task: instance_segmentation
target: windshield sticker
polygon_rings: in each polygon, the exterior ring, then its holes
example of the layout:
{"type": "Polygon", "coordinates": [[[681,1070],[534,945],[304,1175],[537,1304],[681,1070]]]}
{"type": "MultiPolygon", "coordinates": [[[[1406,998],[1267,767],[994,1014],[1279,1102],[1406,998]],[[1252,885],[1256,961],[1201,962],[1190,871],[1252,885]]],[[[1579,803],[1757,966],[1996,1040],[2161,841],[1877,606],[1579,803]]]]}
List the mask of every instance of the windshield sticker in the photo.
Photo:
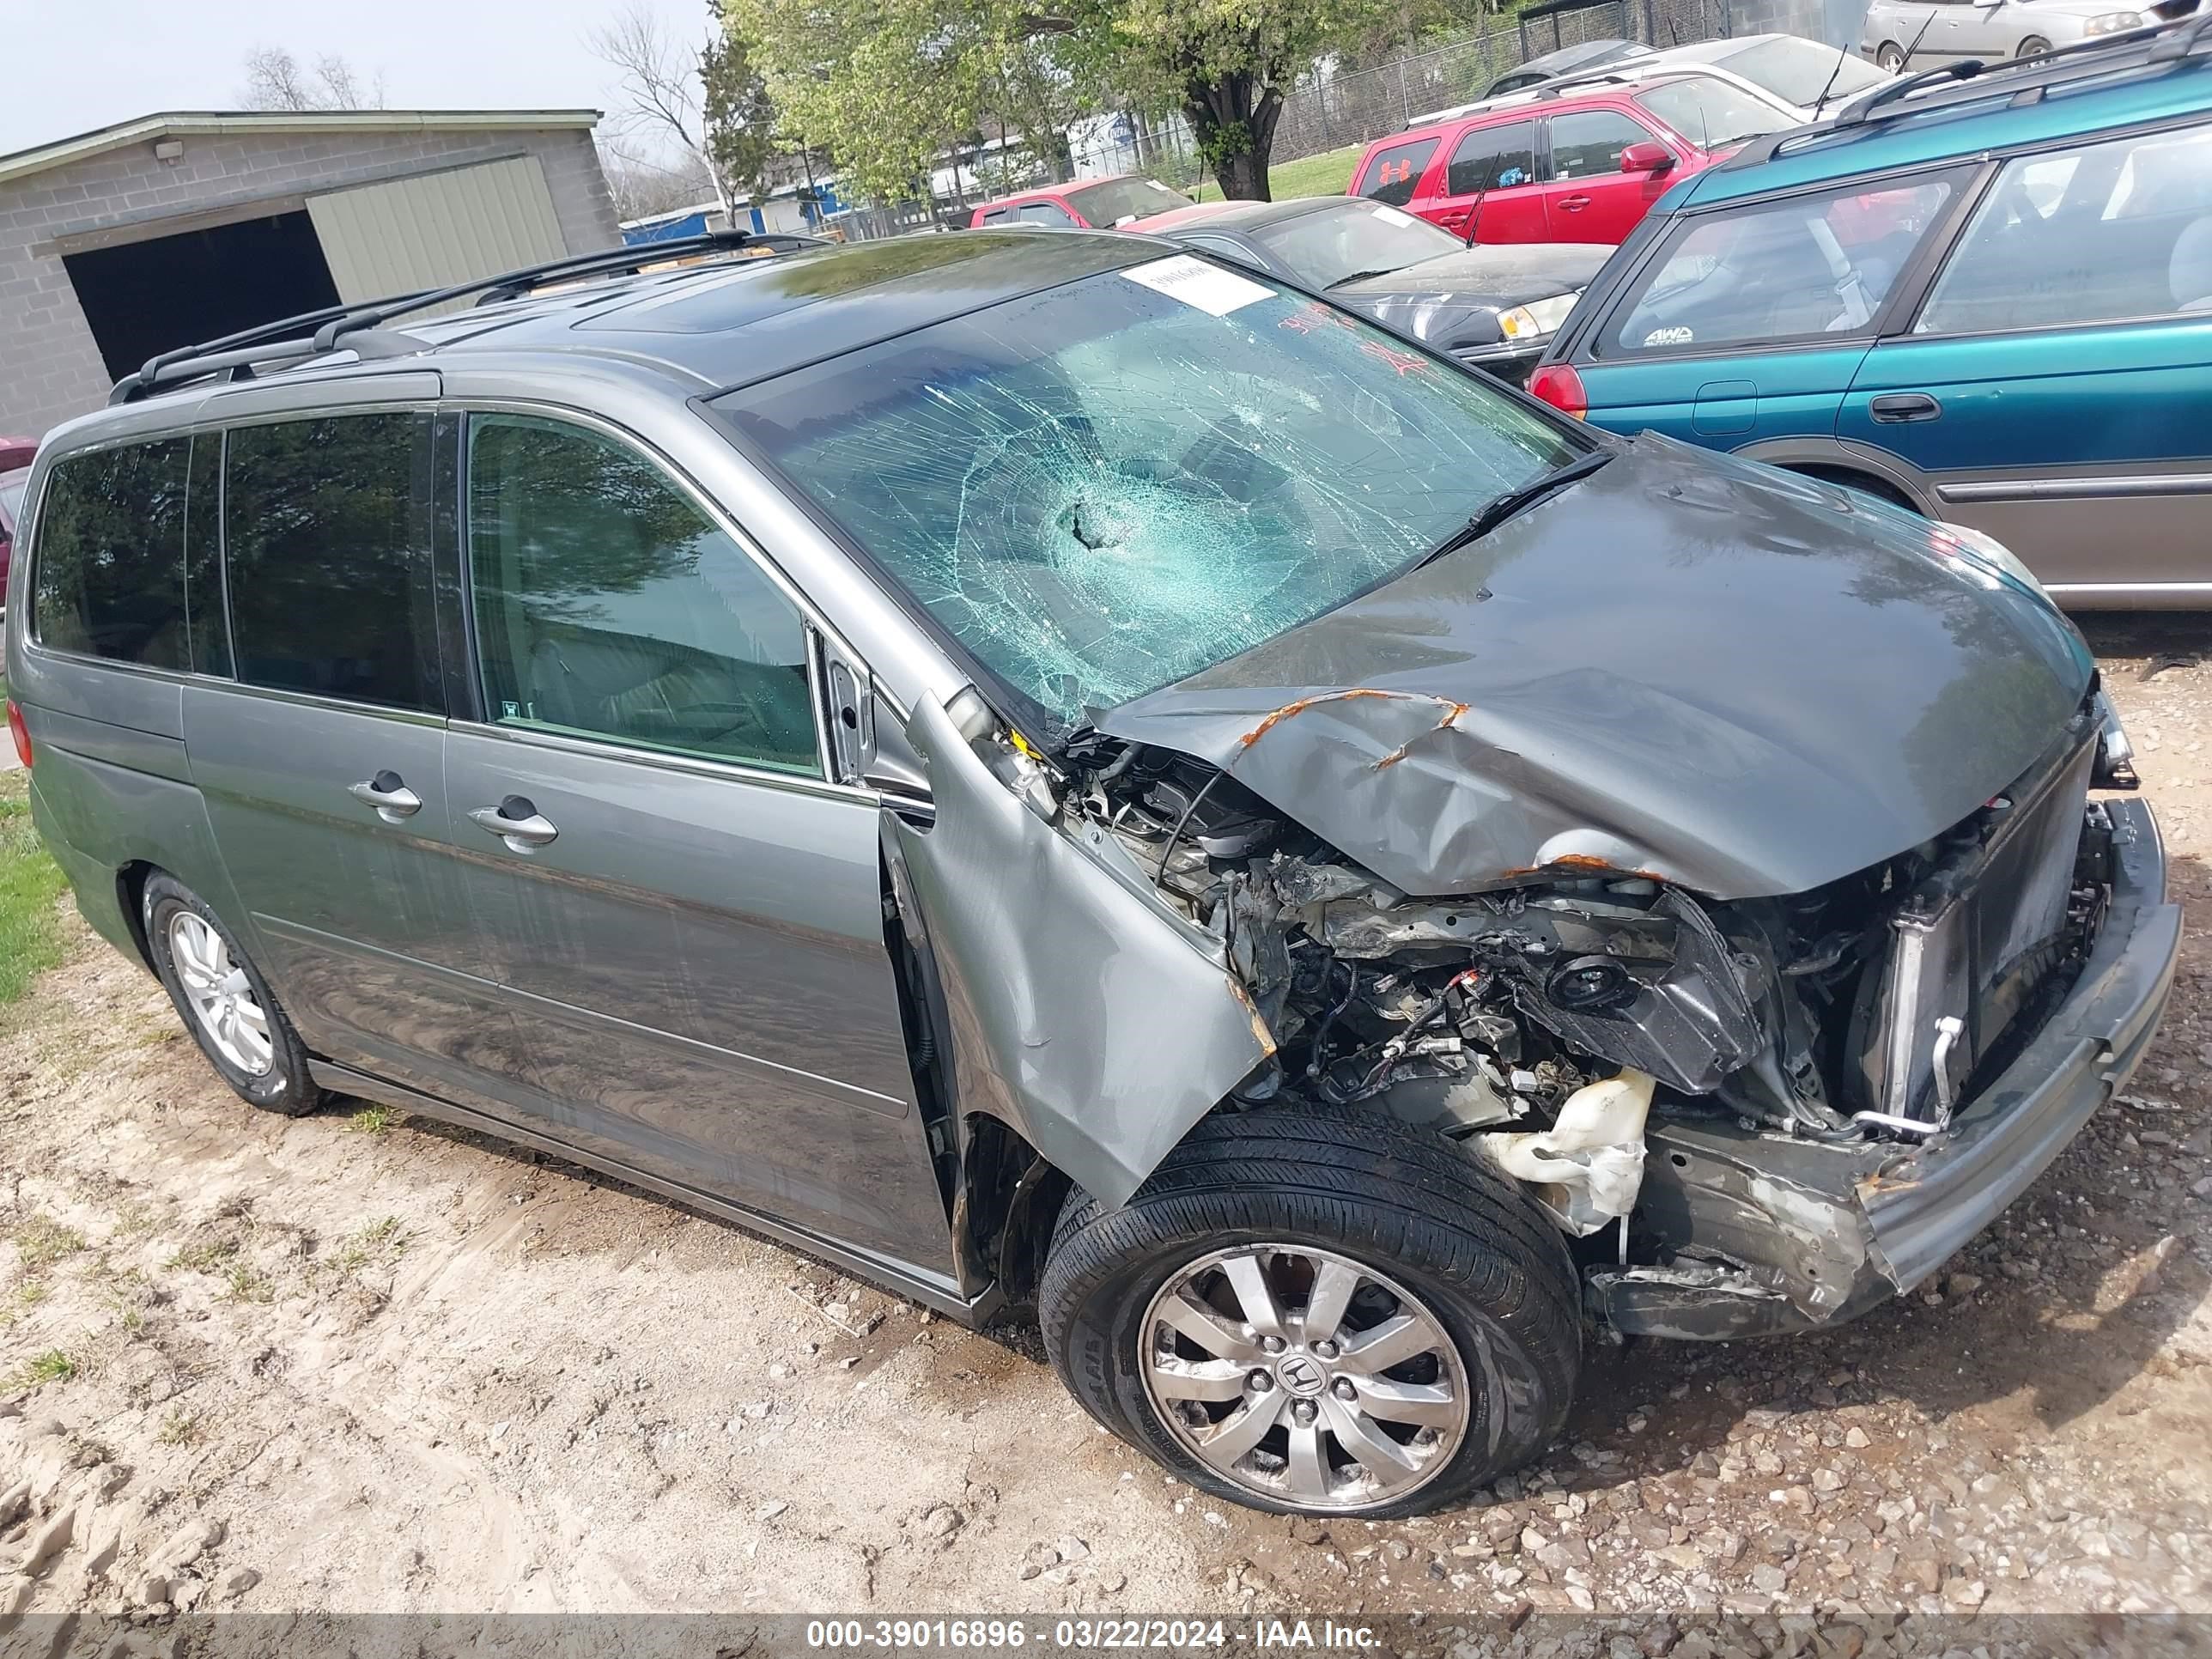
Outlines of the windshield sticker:
{"type": "Polygon", "coordinates": [[[1645,335],[1643,344],[1647,347],[1691,344],[1694,339],[1694,331],[1688,326],[1677,326],[1659,327],[1645,335]]]}
{"type": "Polygon", "coordinates": [[[1223,316],[1244,306],[1274,297],[1274,290],[1187,254],[1171,257],[1121,271],[1122,276],[1216,317],[1223,316]]]}
{"type": "Polygon", "coordinates": [[[1409,225],[1415,222],[1413,216],[1390,206],[1378,204],[1371,206],[1370,210],[1374,216],[1394,225],[1409,225]]]}

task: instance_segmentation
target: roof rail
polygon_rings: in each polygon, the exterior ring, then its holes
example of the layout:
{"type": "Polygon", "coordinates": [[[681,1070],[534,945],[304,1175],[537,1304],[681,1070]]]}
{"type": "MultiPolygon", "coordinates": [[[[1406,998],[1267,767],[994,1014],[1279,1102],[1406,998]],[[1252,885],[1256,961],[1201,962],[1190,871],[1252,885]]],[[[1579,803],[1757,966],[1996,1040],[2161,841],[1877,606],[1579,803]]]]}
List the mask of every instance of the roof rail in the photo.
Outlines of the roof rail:
{"type": "Polygon", "coordinates": [[[1798,144],[1843,132],[1952,107],[1953,100],[1909,101],[1910,94],[1948,82],[1978,95],[1985,87],[1993,94],[2014,87],[2022,95],[2116,67],[2174,67],[2191,55],[2212,18],[2212,8],[2187,18],[2089,40],[2031,57],[1987,61],[1970,58],[1929,70],[1875,88],[1845,106],[1832,119],[1755,138],[1722,167],[1729,172],[1758,165],[1798,144]],[[2148,48],[2131,64],[2115,59],[2146,45],[2148,48]]]}
{"type": "Polygon", "coordinates": [[[362,356],[398,356],[423,349],[424,342],[382,326],[395,318],[477,294],[482,305],[522,297],[545,285],[594,276],[633,272],[663,261],[759,247],[781,252],[825,245],[817,239],[786,234],[730,230],[603,250],[550,261],[459,283],[368,302],[325,307],[158,355],[115,384],[109,398],[111,404],[137,401],[159,388],[220,373],[231,379],[251,378],[256,362],[296,362],[343,349],[362,356]]]}

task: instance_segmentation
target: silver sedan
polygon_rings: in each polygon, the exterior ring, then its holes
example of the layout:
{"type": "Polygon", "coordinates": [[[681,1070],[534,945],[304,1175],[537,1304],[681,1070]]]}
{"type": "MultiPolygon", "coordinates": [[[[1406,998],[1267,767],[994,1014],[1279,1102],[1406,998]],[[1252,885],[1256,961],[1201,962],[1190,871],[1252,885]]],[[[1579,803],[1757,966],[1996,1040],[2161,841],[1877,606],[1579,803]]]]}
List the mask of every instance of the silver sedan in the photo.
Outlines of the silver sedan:
{"type": "Polygon", "coordinates": [[[2158,0],[2158,3],[2130,8],[2124,0],[1871,0],[1863,30],[1861,51],[1886,71],[1898,74],[1969,58],[1989,59],[2028,56],[2172,20],[2195,11],[2198,0],[2158,0]]]}

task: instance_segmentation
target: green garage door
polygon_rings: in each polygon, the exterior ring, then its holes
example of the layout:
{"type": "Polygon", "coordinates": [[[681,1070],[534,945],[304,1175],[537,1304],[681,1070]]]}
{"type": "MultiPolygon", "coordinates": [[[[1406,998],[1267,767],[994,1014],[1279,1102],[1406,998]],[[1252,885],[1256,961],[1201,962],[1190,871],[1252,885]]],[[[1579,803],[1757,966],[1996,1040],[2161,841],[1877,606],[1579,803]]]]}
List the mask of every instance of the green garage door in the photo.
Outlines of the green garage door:
{"type": "Polygon", "coordinates": [[[538,160],[523,156],[310,196],[306,203],[342,301],[351,303],[459,282],[561,257],[568,253],[538,160]]]}

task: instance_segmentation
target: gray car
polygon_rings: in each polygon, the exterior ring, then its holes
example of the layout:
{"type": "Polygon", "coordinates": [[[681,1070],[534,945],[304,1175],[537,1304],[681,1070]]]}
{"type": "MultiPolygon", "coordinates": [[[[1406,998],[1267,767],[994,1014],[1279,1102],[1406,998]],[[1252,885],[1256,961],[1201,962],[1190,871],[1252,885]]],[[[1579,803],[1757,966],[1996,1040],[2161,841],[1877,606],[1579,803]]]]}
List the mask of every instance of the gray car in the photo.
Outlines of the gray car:
{"type": "Polygon", "coordinates": [[[1713,1339],[1828,1328],[1921,1282],[2028,1185],[2131,1073],[2163,1007],[2179,935],[2155,823],[2125,794],[2127,752],[2080,637],[2006,556],[1838,489],[1669,442],[1598,434],[1299,288],[1132,235],[974,234],[633,272],[637,259],[726,251],[735,238],[566,263],[483,283],[496,304],[428,316],[469,290],[321,313],[155,361],[40,453],[6,625],[9,714],[40,828],[94,928],[159,977],[215,1071],[252,1105],[290,1114],[355,1095],[519,1141],[749,1226],[965,1322],[1033,1305],[1052,1364],[1094,1417],[1206,1492],[1275,1510],[1387,1516],[1452,1503],[1540,1452],[1565,1421],[1587,1330],[1713,1339]]]}
{"type": "Polygon", "coordinates": [[[2156,0],[2156,3],[2130,6],[2111,0],[1871,0],[1863,27],[1861,50],[1882,70],[1893,73],[1917,70],[1970,58],[1987,59],[2030,56],[2167,21],[2194,13],[2198,0],[2156,0]]]}

